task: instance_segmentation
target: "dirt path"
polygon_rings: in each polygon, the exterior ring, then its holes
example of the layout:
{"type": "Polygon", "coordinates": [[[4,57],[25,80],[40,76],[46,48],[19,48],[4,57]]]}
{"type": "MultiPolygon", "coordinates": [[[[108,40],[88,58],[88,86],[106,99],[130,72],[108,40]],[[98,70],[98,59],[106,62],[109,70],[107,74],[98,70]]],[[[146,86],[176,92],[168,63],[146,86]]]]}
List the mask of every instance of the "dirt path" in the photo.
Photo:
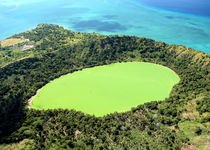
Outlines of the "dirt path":
{"type": "Polygon", "coordinates": [[[25,59],[32,57],[30,56],[26,56],[21,58],[20,58],[14,61],[9,63],[2,66],[0,66],[0,68],[2,68],[8,65],[19,61],[25,59]]]}
{"type": "Polygon", "coordinates": [[[29,99],[28,102],[27,108],[31,109],[30,108],[30,107],[34,98],[38,95],[41,89],[37,90],[36,94],[29,99]]]}

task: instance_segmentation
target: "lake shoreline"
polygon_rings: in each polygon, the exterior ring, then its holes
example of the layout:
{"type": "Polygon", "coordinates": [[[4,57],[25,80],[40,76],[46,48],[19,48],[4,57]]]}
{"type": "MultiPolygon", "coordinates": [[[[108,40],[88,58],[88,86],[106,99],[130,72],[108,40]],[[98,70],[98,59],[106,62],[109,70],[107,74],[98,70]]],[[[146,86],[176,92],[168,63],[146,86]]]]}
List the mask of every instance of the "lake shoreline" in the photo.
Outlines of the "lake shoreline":
{"type": "MultiPolygon", "coordinates": [[[[176,84],[178,84],[181,78],[171,69],[165,66],[153,63],[134,61],[132,62],[123,62],[113,63],[109,65],[96,66],[92,68],[85,68],[81,70],[61,76],[51,81],[38,90],[34,96],[29,99],[29,109],[31,106],[32,102],[40,92],[43,88],[42,94],[39,98],[39,103],[37,100],[31,108],[37,109],[53,109],[58,108],[69,109],[69,108],[84,112],[90,114],[99,115],[92,112],[90,112],[95,108],[91,108],[91,110],[89,113],[89,109],[87,106],[87,111],[83,106],[80,108],[79,104],[83,104],[85,102],[78,102],[70,101],[67,99],[76,99],[79,101],[86,99],[89,103],[93,103],[91,107],[98,104],[97,109],[101,104],[105,107],[107,104],[103,102],[110,102],[106,99],[110,99],[111,103],[113,95],[117,95],[113,97],[115,97],[122,100],[123,98],[128,99],[126,95],[132,95],[139,94],[139,90],[141,90],[142,102],[139,101],[139,97],[132,98],[135,104],[129,102],[129,105],[124,102],[129,109],[125,109],[124,106],[118,110],[114,106],[112,110],[107,109],[108,113],[112,113],[116,111],[123,112],[128,110],[133,107],[145,102],[144,98],[145,96],[144,89],[146,93],[154,91],[155,94],[145,99],[150,101],[159,100],[166,98],[162,94],[167,91],[169,95],[174,85],[172,87],[172,78],[174,81],[172,74],[166,75],[169,70],[171,73],[176,74],[177,82],[176,84]],[[143,67],[143,68],[136,68],[132,74],[132,69],[127,71],[128,76],[123,75],[127,72],[122,72],[120,76],[114,73],[108,74],[109,79],[102,77],[105,76],[102,71],[109,72],[109,69],[120,65],[121,66],[139,65],[143,67]],[[155,74],[158,74],[161,68],[161,78],[163,78],[159,81],[158,75],[157,75],[151,80],[148,78],[148,72],[155,71],[155,74]],[[86,81],[81,75],[81,73],[89,75],[90,80],[86,81]],[[135,77],[141,69],[146,68],[145,72],[141,72],[139,77],[135,77]],[[94,74],[90,73],[90,69],[95,73],[94,69],[95,70],[99,71],[99,76],[94,74]],[[63,100],[62,103],[57,103],[56,96],[63,100]],[[104,87],[108,87],[109,83],[112,83],[113,91],[110,87],[104,89],[104,87]],[[84,94],[86,98],[82,98],[80,93],[78,96],[78,91],[84,94]],[[136,89],[134,87],[139,81],[140,83],[136,89]],[[111,97],[104,93],[101,91],[108,92],[111,97]],[[94,98],[95,99],[100,99],[100,102],[95,102],[94,98]],[[70,91],[66,93],[71,96],[65,95],[64,91],[70,91]],[[162,81],[171,81],[166,84],[166,82],[162,83],[162,81]],[[140,85],[145,82],[149,85],[140,85]],[[50,94],[45,95],[47,91],[53,94],[50,94]],[[129,79],[129,73],[133,76],[129,79]],[[75,77],[76,82],[71,80],[75,77]],[[158,89],[154,88],[158,85],[158,89]],[[127,94],[123,96],[123,92],[127,94]],[[50,103],[46,102],[50,99],[50,103]],[[69,78],[72,78],[69,83],[69,78]],[[96,81],[96,84],[91,82],[96,81]],[[92,85],[97,85],[96,88],[92,85]],[[153,86],[150,87],[151,82],[153,86]],[[121,81],[115,81],[119,79],[121,81]],[[53,85],[49,84],[53,82],[53,85]],[[89,88],[89,82],[91,83],[89,88]],[[87,83],[84,85],[79,85],[82,84],[87,83]],[[156,99],[154,95],[157,95],[156,99]],[[112,80],[112,75],[114,77],[112,80]],[[122,84],[124,86],[119,86],[122,84]],[[162,84],[159,84],[160,81],[162,84]],[[170,90],[168,89],[170,86],[170,90]],[[71,84],[68,86],[66,85],[71,84]],[[134,88],[127,88],[132,87],[134,88]],[[164,90],[162,89],[167,88],[164,90]]],[[[155,76],[152,72],[149,76],[155,76]]],[[[119,71],[116,67],[115,71],[119,71]]],[[[101,110],[97,110],[99,114],[101,110]]],[[[126,67],[122,70],[126,69],[126,67]]],[[[111,104],[108,105],[111,106],[111,104]]]]}

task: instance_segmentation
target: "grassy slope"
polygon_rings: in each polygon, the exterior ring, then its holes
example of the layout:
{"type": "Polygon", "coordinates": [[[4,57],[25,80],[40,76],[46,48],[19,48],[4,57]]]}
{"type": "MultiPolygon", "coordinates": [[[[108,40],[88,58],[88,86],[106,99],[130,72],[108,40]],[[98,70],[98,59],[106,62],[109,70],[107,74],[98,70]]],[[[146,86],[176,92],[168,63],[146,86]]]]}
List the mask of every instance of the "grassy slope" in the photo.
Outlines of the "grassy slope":
{"type": "Polygon", "coordinates": [[[14,38],[8,38],[10,39],[6,39],[0,42],[0,43],[2,47],[6,47],[9,46],[14,45],[25,42],[25,40],[24,39],[14,38]]]}

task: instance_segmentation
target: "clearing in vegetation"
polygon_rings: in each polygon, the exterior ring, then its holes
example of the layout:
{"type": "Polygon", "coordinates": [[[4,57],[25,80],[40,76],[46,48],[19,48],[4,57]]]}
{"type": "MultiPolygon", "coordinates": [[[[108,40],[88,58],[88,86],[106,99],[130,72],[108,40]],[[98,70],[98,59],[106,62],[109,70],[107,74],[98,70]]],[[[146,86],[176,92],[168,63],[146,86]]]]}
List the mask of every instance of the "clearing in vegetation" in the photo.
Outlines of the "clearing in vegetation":
{"type": "Polygon", "coordinates": [[[0,42],[0,43],[2,47],[10,46],[20,43],[26,42],[27,40],[26,39],[14,38],[9,38],[11,39],[6,39],[0,42]]]}

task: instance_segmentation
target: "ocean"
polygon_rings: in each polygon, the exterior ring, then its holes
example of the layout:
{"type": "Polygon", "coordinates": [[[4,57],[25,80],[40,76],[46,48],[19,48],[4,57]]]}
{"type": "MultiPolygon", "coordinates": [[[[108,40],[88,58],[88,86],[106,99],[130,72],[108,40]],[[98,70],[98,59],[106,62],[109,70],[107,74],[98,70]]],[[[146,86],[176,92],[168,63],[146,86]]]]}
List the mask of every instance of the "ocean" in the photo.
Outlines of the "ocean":
{"type": "Polygon", "coordinates": [[[82,32],[92,32],[110,35],[114,35],[118,34],[123,35],[135,35],[141,37],[145,37],[160,41],[163,41],[170,44],[177,44],[187,46],[203,52],[210,53],[210,0],[139,0],[58,0],[0,0],[0,41],[14,34],[26,31],[36,27],[37,24],[46,23],[58,24],[70,30],[82,32]]]}

